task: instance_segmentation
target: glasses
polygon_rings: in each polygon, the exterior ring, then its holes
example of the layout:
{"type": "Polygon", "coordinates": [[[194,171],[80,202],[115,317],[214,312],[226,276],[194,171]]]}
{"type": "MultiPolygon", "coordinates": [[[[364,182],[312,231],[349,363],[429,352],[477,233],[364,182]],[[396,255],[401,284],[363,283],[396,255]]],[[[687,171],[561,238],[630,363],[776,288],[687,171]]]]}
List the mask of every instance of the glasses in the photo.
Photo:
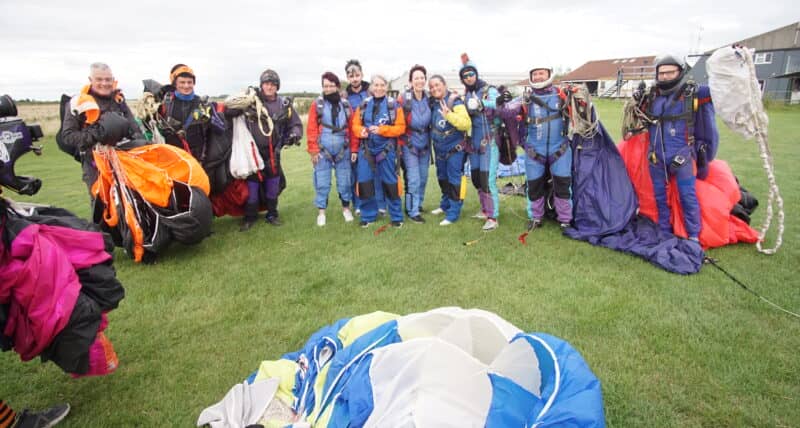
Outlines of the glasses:
{"type": "Polygon", "coordinates": [[[462,74],[462,78],[468,78],[475,77],[477,73],[470,71],[462,74]]]}

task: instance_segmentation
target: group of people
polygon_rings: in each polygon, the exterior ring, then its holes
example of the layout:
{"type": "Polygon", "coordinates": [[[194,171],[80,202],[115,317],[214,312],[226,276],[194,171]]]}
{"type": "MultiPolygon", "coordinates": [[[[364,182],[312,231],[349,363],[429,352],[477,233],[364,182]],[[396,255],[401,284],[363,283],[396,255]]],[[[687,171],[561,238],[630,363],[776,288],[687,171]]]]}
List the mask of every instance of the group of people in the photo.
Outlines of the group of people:
{"type": "MultiPolygon", "coordinates": [[[[572,151],[567,133],[568,119],[565,90],[553,84],[553,70],[549,67],[533,67],[529,73],[529,86],[522,97],[514,98],[509,91],[496,88],[481,79],[476,65],[463,54],[459,77],[465,88],[463,97],[450,90],[441,74],[428,76],[425,66],[415,65],[409,70],[409,86],[396,99],[388,95],[388,79],[377,73],[366,83],[361,65],[357,60],[348,61],[345,67],[348,83],[343,93],[338,75],[329,71],[321,75],[322,94],[311,103],[306,127],[307,150],[311,157],[318,226],[324,226],[333,174],[345,222],[352,222],[360,215],[360,227],[368,227],[387,212],[392,226],[401,228],[406,217],[416,223],[424,223],[423,207],[430,163],[434,163],[441,196],[431,215],[443,215],[440,226],[450,225],[460,218],[468,180],[477,190],[481,211],[474,216],[486,220],[481,229],[488,232],[499,227],[499,200],[496,182],[504,122],[517,120],[525,161],[528,229],[542,225],[546,205],[550,205],[560,226],[567,229],[572,221],[572,151]]],[[[254,110],[216,106],[194,93],[196,73],[185,64],[176,64],[170,72],[170,82],[158,94],[165,142],[180,147],[202,162],[209,133],[215,127],[226,127],[225,122],[214,121],[212,109],[223,111],[226,119],[244,115],[265,167],[246,179],[248,192],[241,231],[249,230],[257,220],[259,210],[266,209],[265,221],[279,226],[278,197],[287,184],[280,160],[281,147],[298,145],[303,136],[303,125],[290,97],[279,96],[280,76],[269,68],[260,75],[257,95],[270,117],[255,114],[254,110]],[[258,132],[271,125],[272,133],[258,132]]],[[[664,57],[656,66],[655,87],[650,95],[651,176],[659,211],[659,225],[666,231],[671,231],[665,190],[670,177],[677,176],[684,219],[690,239],[696,240],[700,231],[700,214],[694,190],[694,143],[710,136],[694,135],[692,116],[700,113],[677,100],[684,88],[686,66],[672,57],[664,57]]],[[[62,147],[83,163],[84,179],[90,188],[97,174],[89,152],[95,143],[108,144],[126,137],[131,141],[143,138],[142,130],[124,100],[108,66],[97,62],[90,67],[89,84],[73,99],[62,123],[62,147]],[[123,128],[108,126],[110,112],[127,123],[123,128]]],[[[708,89],[702,86],[699,91],[707,97],[708,89]]]]}

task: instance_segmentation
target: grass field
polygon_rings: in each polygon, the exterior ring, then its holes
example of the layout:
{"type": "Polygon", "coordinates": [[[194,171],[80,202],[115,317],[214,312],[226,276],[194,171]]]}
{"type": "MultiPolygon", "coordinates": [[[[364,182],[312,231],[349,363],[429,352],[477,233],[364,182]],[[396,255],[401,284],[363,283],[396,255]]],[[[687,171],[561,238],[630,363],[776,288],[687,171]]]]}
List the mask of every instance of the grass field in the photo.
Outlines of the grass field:
{"type": "MultiPolygon", "coordinates": [[[[403,314],[451,305],[492,310],[524,330],[550,333],[568,341],[579,350],[602,383],[608,425],[622,427],[800,426],[800,321],[763,304],[710,266],[690,277],[669,274],[637,258],[562,237],[556,225],[550,223],[530,236],[526,247],[516,240],[525,227],[523,198],[502,198],[499,230],[482,235],[479,222],[468,217],[479,209],[474,189],[467,196],[463,220],[445,229],[431,221],[379,234],[344,223],[333,203],[326,228],[316,228],[310,161],[303,149],[291,148],[283,153],[289,185],[281,199],[282,228],[261,222],[247,233],[238,232],[238,218],[215,219],[214,234],[196,247],[172,246],[155,265],[136,265],[118,251],[116,265],[127,296],[110,316],[109,338],[114,342],[122,366],[109,377],[73,380],[51,364],[21,363],[15,353],[0,354],[0,395],[17,407],[42,407],[67,400],[74,408],[64,427],[192,426],[202,409],[216,402],[263,361],[298,349],[313,331],[339,318],[380,310],[403,314]],[[477,244],[465,247],[462,242],[479,238],[477,244]]],[[[774,256],[760,255],[752,245],[737,245],[708,251],[726,268],[762,294],[795,312],[800,311],[800,230],[796,213],[800,212],[800,109],[781,108],[770,111],[770,142],[787,214],[783,248],[774,256]]],[[[31,200],[65,207],[87,217],[88,200],[78,164],[58,150],[53,140],[53,126],[48,126],[43,157],[28,156],[18,164],[18,173],[41,177],[43,190],[31,200]]],[[[763,203],[754,216],[754,226],[761,226],[768,187],[755,143],[744,141],[721,126],[722,142],[718,157],[728,160],[740,180],[763,203]]],[[[620,138],[621,103],[601,100],[596,106],[613,137],[620,138]]],[[[428,184],[426,208],[432,209],[439,196],[434,179],[428,184]]],[[[24,115],[46,121],[56,113],[23,111],[24,115]]]]}

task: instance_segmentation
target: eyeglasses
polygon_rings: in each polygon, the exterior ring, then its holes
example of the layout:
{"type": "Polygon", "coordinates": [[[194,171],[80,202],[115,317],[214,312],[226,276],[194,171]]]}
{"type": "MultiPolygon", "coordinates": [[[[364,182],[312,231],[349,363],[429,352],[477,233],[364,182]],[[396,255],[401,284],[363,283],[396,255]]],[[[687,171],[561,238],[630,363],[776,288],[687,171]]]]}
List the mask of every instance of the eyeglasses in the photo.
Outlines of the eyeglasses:
{"type": "Polygon", "coordinates": [[[470,78],[476,76],[476,73],[472,71],[469,71],[462,74],[462,78],[470,78]]]}

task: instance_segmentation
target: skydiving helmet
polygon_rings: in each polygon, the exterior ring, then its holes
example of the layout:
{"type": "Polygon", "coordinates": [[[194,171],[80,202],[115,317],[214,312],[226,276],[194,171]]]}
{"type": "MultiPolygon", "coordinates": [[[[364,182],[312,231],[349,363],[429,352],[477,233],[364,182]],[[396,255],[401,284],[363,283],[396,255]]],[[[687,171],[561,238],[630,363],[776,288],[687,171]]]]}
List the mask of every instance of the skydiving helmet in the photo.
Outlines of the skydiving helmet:
{"type": "Polygon", "coordinates": [[[38,178],[26,176],[16,176],[14,169],[14,165],[18,158],[28,152],[33,151],[36,155],[41,155],[41,147],[31,144],[44,136],[40,127],[36,124],[28,126],[21,118],[17,117],[17,108],[12,98],[4,94],[0,99],[0,186],[4,186],[20,194],[27,195],[34,195],[41,188],[41,182],[38,178]]]}
{"type": "Polygon", "coordinates": [[[684,62],[680,61],[670,54],[665,56],[661,57],[656,61],[655,70],[656,75],[655,78],[657,87],[663,91],[668,91],[674,88],[683,81],[686,76],[687,66],[684,62]],[[677,77],[671,80],[661,81],[658,80],[658,72],[660,67],[665,65],[673,65],[678,67],[679,73],[677,77]]]}
{"type": "Polygon", "coordinates": [[[529,81],[532,88],[537,89],[543,89],[551,85],[553,81],[553,67],[533,67],[529,72],[529,81]],[[533,82],[532,73],[537,70],[548,70],[548,79],[542,82],[533,82]]]}

